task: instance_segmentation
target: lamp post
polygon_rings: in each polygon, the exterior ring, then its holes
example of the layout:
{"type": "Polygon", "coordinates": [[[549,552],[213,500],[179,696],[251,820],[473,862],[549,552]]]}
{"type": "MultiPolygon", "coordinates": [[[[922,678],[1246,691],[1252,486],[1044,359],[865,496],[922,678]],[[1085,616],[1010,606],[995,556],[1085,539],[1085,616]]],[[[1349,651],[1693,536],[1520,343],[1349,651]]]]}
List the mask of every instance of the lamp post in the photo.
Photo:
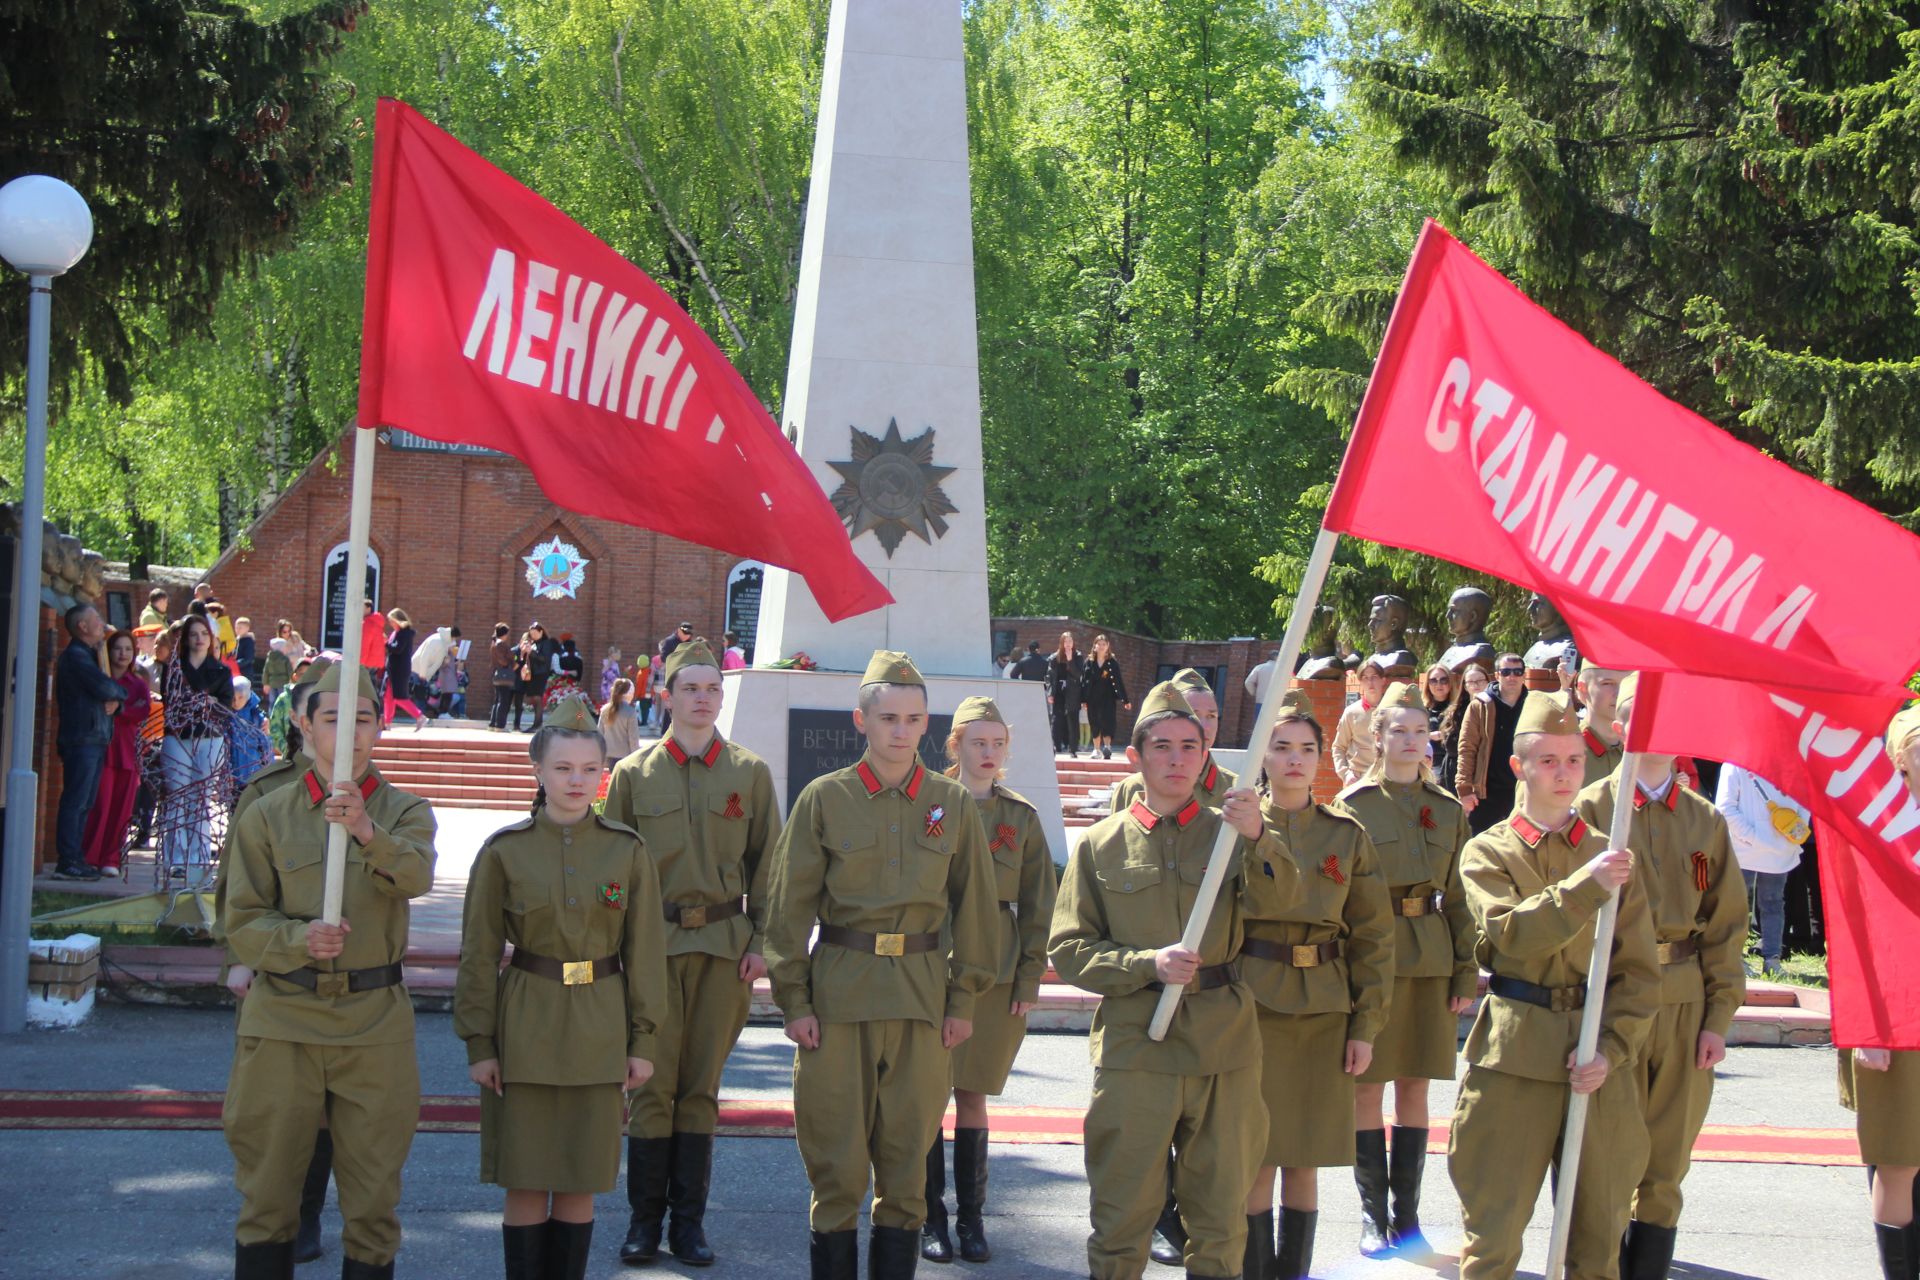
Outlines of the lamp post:
{"type": "Polygon", "coordinates": [[[25,1025],[27,953],[33,873],[36,861],[37,780],[32,752],[35,713],[44,504],[51,281],[78,262],[90,245],[94,225],[86,202],[69,184],[47,175],[27,175],[0,186],[0,257],[29,277],[29,331],[26,379],[27,413],[19,535],[14,583],[12,719],[0,888],[0,1034],[18,1033],[25,1025]]]}

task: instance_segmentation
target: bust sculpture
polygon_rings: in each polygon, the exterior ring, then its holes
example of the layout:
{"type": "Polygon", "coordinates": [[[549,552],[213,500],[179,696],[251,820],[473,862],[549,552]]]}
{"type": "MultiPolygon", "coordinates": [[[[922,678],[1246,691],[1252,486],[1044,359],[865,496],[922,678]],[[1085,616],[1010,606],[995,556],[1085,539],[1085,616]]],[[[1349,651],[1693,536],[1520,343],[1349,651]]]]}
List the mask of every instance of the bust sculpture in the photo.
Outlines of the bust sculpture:
{"type": "Polygon", "coordinates": [[[1323,606],[1319,609],[1310,643],[1309,659],[1299,669],[1298,678],[1302,680],[1346,680],[1346,667],[1338,652],[1336,616],[1331,608],[1323,606]]]}
{"type": "Polygon", "coordinates": [[[1492,605],[1492,598],[1485,590],[1465,585],[1451,594],[1447,612],[1447,622],[1451,637],[1450,646],[1441,657],[1440,662],[1457,675],[1468,665],[1480,665],[1491,674],[1496,658],[1496,651],[1487,638],[1486,629],[1492,605]]]}
{"type": "Polygon", "coordinates": [[[1408,601],[1396,595],[1386,594],[1372,598],[1368,620],[1368,630],[1374,648],[1369,660],[1382,667],[1390,679],[1412,677],[1418,662],[1416,655],[1407,647],[1406,634],[1409,611],[1408,601]]]}
{"type": "Polygon", "coordinates": [[[1557,607],[1543,595],[1535,593],[1530,598],[1527,608],[1528,619],[1537,636],[1535,643],[1529,647],[1524,656],[1525,664],[1529,669],[1557,671],[1563,659],[1576,654],[1572,634],[1557,607]]]}

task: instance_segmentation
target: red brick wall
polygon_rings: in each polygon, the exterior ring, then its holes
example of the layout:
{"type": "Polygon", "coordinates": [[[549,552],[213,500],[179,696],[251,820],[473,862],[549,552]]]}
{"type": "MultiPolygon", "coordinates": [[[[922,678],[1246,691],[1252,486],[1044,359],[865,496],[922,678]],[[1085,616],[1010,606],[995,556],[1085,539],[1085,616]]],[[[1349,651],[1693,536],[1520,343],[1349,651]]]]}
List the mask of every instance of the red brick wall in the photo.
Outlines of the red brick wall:
{"type": "MultiPolygon", "coordinates": [[[[470,660],[469,714],[484,718],[493,700],[486,650],[495,622],[506,621],[515,637],[535,618],[555,635],[572,632],[595,687],[606,646],[618,643],[628,666],[684,619],[717,641],[724,623],[726,575],[739,557],[689,544],[661,534],[575,514],[548,499],[523,465],[513,458],[396,450],[383,444],[377,451],[370,543],[381,559],[380,608],[404,607],[422,639],[438,626],[457,625],[475,646],[470,660]],[[537,543],[557,532],[589,561],[578,599],[535,600],[521,559],[537,543]]],[[[330,549],[346,539],[350,476],[348,449],[325,453],[249,530],[246,549],[230,548],[208,575],[231,615],[251,617],[258,635],[270,637],[275,620],[287,616],[310,644],[320,642],[323,560],[330,549]]]]}

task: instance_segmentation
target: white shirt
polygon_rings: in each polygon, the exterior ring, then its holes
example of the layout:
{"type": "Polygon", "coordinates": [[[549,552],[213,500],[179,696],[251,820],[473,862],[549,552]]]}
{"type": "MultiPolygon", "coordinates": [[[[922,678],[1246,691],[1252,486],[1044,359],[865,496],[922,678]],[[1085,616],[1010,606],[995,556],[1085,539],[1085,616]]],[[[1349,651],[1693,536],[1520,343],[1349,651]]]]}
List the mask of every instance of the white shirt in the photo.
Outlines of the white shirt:
{"type": "Polygon", "coordinates": [[[1244,686],[1248,694],[1258,703],[1264,703],[1268,686],[1274,674],[1276,664],[1274,660],[1270,659],[1251,669],[1244,682],[1244,686]]]}
{"type": "Polygon", "coordinates": [[[1802,824],[1808,821],[1808,810],[1751,772],[1729,763],[1722,766],[1714,802],[1727,822],[1736,858],[1743,870],[1778,875],[1792,870],[1799,862],[1803,848],[1775,826],[1779,812],[1794,814],[1802,824]]]}

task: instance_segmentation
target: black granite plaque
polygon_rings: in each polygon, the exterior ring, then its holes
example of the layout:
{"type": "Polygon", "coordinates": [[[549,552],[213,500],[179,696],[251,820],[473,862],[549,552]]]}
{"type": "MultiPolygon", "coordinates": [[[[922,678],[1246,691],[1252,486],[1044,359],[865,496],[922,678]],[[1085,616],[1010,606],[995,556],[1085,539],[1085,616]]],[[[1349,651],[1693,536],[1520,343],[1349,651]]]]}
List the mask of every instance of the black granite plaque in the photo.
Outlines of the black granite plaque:
{"type": "MultiPolygon", "coordinates": [[[[851,710],[789,708],[787,805],[789,809],[807,783],[829,772],[855,764],[864,752],[864,737],[855,729],[851,710]]],[[[944,747],[951,728],[952,714],[931,714],[919,749],[927,768],[940,771],[948,765],[944,747]]]]}

